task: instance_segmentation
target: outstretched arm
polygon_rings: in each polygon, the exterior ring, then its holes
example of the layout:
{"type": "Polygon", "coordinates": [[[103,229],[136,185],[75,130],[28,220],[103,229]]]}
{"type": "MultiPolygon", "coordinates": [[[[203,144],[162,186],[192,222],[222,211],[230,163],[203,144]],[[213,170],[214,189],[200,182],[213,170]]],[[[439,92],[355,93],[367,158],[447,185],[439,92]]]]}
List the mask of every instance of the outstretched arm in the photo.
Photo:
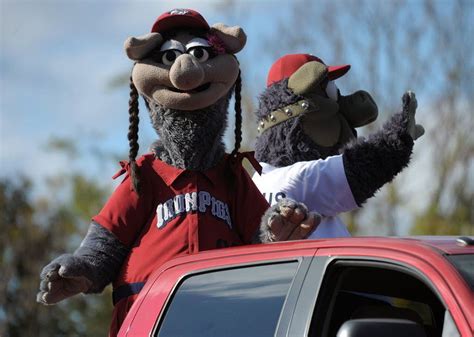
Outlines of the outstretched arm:
{"type": "Polygon", "coordinates": [[[41,280],[39,293],[37,295],[37,301],[47,305],[53,304],[79,293],[99,293],[114,279],[119,271],[122,264],[129,251],[112,233],[97,223],[92,222],[87,233],[80,246],[73,254],[65,254],[60,256],[43,268],[40,276],[41,280]]]}
{"type": "Polygon", "coordinates": [[[404,94],[402,99],[403,105],[402,111],[394,115],[383,127],[383,129],[365,139],[361,137],[348,145],[344,150],[343,157],[344,167],[348,182],[356,202],[360,206],[380,188],[386,183],[391,181],[402,169],[408,165],[412,151],[414,141],[424,133],[423,126],[415,124],[415,114],[417,106],[416,98],[414,93],[409,91],[404,94]]]}

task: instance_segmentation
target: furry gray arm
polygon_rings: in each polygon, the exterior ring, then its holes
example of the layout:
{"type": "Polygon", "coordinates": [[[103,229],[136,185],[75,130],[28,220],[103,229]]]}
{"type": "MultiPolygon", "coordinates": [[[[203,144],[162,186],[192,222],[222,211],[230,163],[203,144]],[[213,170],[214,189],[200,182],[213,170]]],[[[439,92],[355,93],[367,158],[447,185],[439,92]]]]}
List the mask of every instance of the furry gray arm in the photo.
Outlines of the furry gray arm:
{"type": "Polygon", "coordinates": [[[125,258],[129,254],[129,249],[124,245],[109,231],[97,223],[92,222],[87,233],[80,246],[73,254],[65,254],[60,256],[43,268],[41,275],[40,291],[37,296],[37,301],[44,304],[54,304],[64,299],[79,293],[99,293],[116,277],[125,258]]]}
{"type": "Polygon", "coordinates": [[[408,92],[402,97],[403,107],[402,111],[394,115],[383,127],[383,129],[369,136],[368,139],[360,138],[346,146],[343,153],[343,159],[344,167],[348,182],[356,202],[360,206],[380,188],[386,183],[391,181],[400,171],[408,165],[412,151],[415,139],[421,136],[424,132],[423,128],[419,125],[415,125],[415,113],[417,105],[416,99],[414,93],[408,92]]]}

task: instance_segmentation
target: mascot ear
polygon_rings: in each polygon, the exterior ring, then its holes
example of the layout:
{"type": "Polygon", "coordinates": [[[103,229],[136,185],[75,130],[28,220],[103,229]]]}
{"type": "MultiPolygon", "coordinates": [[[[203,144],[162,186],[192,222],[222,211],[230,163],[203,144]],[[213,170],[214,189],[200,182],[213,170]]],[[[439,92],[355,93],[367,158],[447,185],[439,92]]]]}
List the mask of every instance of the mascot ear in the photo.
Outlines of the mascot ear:
{"type": "Polygon", "coordinates": [[[225,46],[227,52],[234,54],[238,53],[239,51],[243,49],[246,43],[247,38],[245,33],[242,28],[238,26],[234,26],[230,27],[222,23],[216,23],[211,28],[211,32],[217,35],[221,39],[225,46]]]}
{"type": "Polygon", "coordinates": [[[327,77],[328,71],[327,67],[323,64],[319,62],[315,61],[311,61],[306,63],[303,65],[289,77],[288,83],[288,87],[293,90],[294,93],[302,95],[303,94],[312,92],[316,90],[321,82],[327,77]]]}
{"type": "Polygon", "coordinates": [[[137,61],[142,59],[151,51],[156,48],[160,46],[163,40],[162,36],[158,33],[150,33],[145,35],[137,37],[130,37],[125,41],[124,46],[125,51],[128,57],[132,60],[137,61]]]}

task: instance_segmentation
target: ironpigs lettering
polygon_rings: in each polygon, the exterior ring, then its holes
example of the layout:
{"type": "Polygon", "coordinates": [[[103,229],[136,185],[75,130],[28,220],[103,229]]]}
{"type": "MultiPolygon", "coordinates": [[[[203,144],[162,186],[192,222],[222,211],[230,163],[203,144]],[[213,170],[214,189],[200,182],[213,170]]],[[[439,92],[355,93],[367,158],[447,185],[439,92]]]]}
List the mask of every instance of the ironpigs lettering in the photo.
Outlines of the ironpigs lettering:
{"type": "Polygon", "coordinates": [[[208,191],[201,191],[197,192],[194,192],[177,195],[175,197],[168,200],[163,203],[158,204],[156,209],[157,217],[157,228],[163,228],[166,224],[179,215],[197,211],[204,213],[210,209],[212,215],[226,222],[229,227],[232,228],[232,224],[228,205],[212,196],[208,191]]]}

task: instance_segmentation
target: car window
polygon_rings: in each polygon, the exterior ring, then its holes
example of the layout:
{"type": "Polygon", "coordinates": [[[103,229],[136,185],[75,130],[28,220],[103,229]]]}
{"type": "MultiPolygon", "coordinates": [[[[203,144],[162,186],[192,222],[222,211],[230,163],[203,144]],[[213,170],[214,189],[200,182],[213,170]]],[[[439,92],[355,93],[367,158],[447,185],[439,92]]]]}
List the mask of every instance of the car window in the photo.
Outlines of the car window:
{"type": "Polygon", "coordinates": [[[447,255],[448,260],[452,263],[463,277],[473,291],[474,289],[474,254],[464,254],[460,255],[447,255]]]}
{"type": "Polygon", "coordinates": [[[317,303],[310,329],[310,336],[335,337],[342,324],[350,319],[391,318],[409,320],[421,325],[427,337],[443,337],[443,325],[446,311],[444,306],[438,297],[427,284],[412,274],[400,269],[383,268],[381,263],[371,266],[343,264],[336,264],[329,269],[324,281],[320,297],[317,303]]]}
{"type": "Polygon", "coordinates": [[[179,336],[183,337],[214,336],[250,336],[261,337],[274,335],[282,308],[289,289],[298,267],[298,261],[253,266],[208,272],[188,277],[180,284],[169,305],[155,336],[164,337],[179,336]]]}

